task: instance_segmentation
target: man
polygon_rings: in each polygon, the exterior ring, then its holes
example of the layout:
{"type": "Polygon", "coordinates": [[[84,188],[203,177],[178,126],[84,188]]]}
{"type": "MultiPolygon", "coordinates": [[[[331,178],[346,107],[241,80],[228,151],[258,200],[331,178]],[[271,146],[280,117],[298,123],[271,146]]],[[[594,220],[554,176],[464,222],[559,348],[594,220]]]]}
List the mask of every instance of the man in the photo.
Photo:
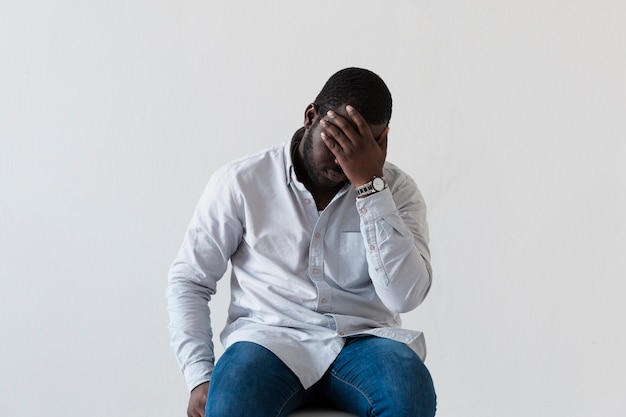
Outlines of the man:
{"type": "Polygon", "coordinates": [[[393,417],[435,415],[435,393],[430,375],[422,361],[426,351],[422,333],[401,329],[399,314],[412,310],[422,302],[432,284],[425,203],[413,180],[397,167],[385,161],[392,104],[391,94],[382,79],[368,70],[349,67],[331,76],[314,102],[306,107],[303,126],[287,143],[228,164],[212,176],[191,220],[182,246],[170,270],[167,294],[172,346],[191,392],[188,408],[189,417],[255,416],[284,417],[297,408],[308,406],[332,407],[365,417],[371,415],[393,417]],[[232,265],[231,296],[227,325],[220,336],[226,350],[215,366],[208,304],[230,260],[232,265]]]}

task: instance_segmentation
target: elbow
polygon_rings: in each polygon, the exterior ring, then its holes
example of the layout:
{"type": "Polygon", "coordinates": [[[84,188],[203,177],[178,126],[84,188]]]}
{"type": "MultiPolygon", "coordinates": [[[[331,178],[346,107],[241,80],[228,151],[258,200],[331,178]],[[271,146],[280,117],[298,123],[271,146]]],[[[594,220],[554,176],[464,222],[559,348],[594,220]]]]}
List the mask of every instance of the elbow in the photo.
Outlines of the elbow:
{"type": "Polygon", "coordinates": [[[422,303],[429,291],[430,285],[426,286],[428,287],[422,288],[414,288],[414,290],[409,292],[406,297],[393,299],[388,302],[383,301],[389,310],[396,314],[402,314],[407,313],[415,309],[422,303]]]}
{"type": "Polygon", "coordinates": [[[403,286],[394,288],[393,283],[380,293],[382,301],[389,310],[396,314],[401,314],[409,312],[415,309],[424,301],[430,290],[432,283],[432,274],[430,268],[426,262],[426,268],[419,275],[414,277],[412,283],[409,287],[403,286]]]}

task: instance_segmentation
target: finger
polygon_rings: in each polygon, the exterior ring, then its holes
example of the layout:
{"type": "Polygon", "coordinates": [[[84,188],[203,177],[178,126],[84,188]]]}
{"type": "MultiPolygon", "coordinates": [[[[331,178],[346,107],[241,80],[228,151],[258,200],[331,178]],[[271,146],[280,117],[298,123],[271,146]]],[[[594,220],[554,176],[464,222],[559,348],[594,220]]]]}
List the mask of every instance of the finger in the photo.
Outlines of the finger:
{"type": "Polygon", "coordinates": [[[335,139],[335,138],[331,136],[324,132],[321,132],[321,135],[322,141],[326,146],[333,154],[336,158],[341,158],[342,154],[342,149],[341,147],[335,139]]]}
{"type": "Polygon", "coordinates": [[[354,107],[350,105],[346,105],[346,110],[350,118],[357,128],[359,133],[364,136],[371,135],[371,130],[365,119],[363,117],[354,107]]]}
{"type": "Polygon", "coordinates": [[[329,121],[323,119],[319,122],[322,128],[321,136],[324,141],[332,150],[334,149],[339,152],[344,150],[347,147],[351,145],[351,141],[347,137],[343,131],[329,121]]]}
{"type": "Polygon", "coordinates": [[[332,125],[341,130],[342,136],[341,133],[339,139],[343,138],[354,144],[359,142],[362,135],[358,132],[350,121],[345,117],[332,110],[328,110],[326,117],[326,120],[333,124],[332,125]]]}
{"type": "Polygon", "coordinates": [[[321,138],[322,136],[322,141],[333,155],[335,158],[334,163],[343,168],[343,164],[345,163],[346,157],[345,152],[333,138],[323,132],[322,131],[321,138]]]}

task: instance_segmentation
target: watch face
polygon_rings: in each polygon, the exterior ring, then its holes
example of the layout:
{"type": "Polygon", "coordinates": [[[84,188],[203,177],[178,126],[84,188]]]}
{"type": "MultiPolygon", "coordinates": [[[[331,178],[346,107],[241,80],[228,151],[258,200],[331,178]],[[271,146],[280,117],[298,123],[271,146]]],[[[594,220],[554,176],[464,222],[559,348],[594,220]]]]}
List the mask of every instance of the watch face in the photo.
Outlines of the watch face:
{"type": "Polygon", "coordinates": [[[385,183],[383,179],[379,177],[373,178],[372,185],[375,191],[382,191],[385,187],[385,183]]]}

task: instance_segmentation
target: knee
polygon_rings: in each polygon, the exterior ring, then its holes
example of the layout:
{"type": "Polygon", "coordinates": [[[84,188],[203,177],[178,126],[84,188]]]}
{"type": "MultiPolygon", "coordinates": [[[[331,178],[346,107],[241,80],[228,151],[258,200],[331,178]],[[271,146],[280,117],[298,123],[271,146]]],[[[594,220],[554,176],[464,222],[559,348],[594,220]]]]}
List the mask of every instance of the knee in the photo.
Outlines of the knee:
{"type": "Polygon", "coordinates": [[[407,416],[434,417],[436,410],[436,394],[433,381],[429,371],[419,357],[415,356],[413,360],[405,364],[403,382],[395,385],[394,389],[396,388],[400,390],[396,403],[404,410],[398,410],[397,416],[407,416]]]}
{"type": "Polygon", "coordinates": [[[429,371],[421,359],[406,345],[397,342],[393,347],[387,351],[387,356],[384,361],[388,361],[386,380],[386,388],[389,401],[388,404],[395,409],[390,415],[397,416],[407,416],[434,417],[436,410],[436,395],[433,381],[429,371]]]}
{"type": "Polygon", "coordinates": [[[334,371],[345,383],[353,386],[360,387],[360,392],[367,398],[367,402],[376,416],[410,417],[431,417],[435,415],[436,403],[436,398],[434,386],[430,373],[418,355],[405,344],[394,340],[379,338],[368,338],[353,341],[342,353],[342,359],[334,371]]]}

